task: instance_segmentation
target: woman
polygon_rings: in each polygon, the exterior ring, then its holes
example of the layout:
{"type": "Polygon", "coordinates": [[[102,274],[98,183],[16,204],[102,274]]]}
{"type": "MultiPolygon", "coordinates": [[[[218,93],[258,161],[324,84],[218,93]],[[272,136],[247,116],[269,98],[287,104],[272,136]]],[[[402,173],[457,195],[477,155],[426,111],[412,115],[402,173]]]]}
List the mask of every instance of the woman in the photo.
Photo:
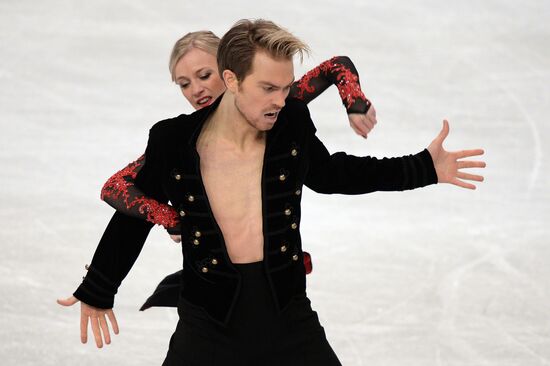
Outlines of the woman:
{"type": "MultiPolygon", "coordinates": [[[[169,67],[172,79],[180,88],[184,96],[195,109],[206,107],[224,93],[225,87],[218,73],[216,54],[220,39],[209,30],[189,33],[177,41],[172,50],[169,67]]],[[[357,134],[365,138],[376,123],[376,115],[374,109],[362,93],[356,69],[350,59],[344,56],[333,58],[322,63],[293,84],[289,96],[309,103],[331,85],[336,85],[347,112],[350,125],[357,134]]],[[[179,215],[173,207],[158,202],[146,196],[134,185],[134,181],[145,160],[144,155],[112,176],[104,185],[101,195],[102,199],[123,214],[164,226],[168,231],[174,241],[180,242],[182,238],[178,235],[179,215]]],[[[108,317],[113,325],[114,334],[118,334],[118,326],[112,309],[112,299],[104,299],[86,291],[81,284],[74,295],[66,299],[57,300],[60,305],[70,306],[82,299],[81,322],[81,342],[87,343],[87,321],[91,320],[96,342],[99,348],[103,345],[99,329],[102,328],[106,343],[110,343],[110,336],[105,318],[108,317]],[[87,304],[87,298],[91,303],[100,304],[97,308],[87,304]]],[[[166,277],[143,306],[142,310],[152,306],[177,306],[181,277],[181,271],[166,277]]],[[[114,292],[127,273],[117,273],[115,282],[110,283],[114,292]]],[[[121,235],[109,225],[103,235],[111,238],[121,235]]],[[[304,252],[304,263],[307,273],[311,272],[311,263],[309,255],[304,252]]],[[[112,220],[121,217],[115,214],[112,220]]],[[[189,195],[188,200],[195,199],[189,195]]]]}
{"type": "MultiPolygon", "coordinates": [[[[225,86],[218,73],[216,54],[220,39],[210,31],[200,31],[187,34],[176,42],[171,53],[169,67],[172,79],[180,88],[183,95],[193,107],[198,110],[211,104],[225,91],[225,86]]],[[[336,85],[348,115],[350,124],[354,131],[365,138],[376,122],[374,109],[361,91],[357,71],[349,58],[341,56],[326,61],[307,73],[292,86],[289,96],[300,99],[307,103],[314,99],[331,85],[336,85]]],[[[175,242],[181,242],[179,231],[179,215],[173,207],[158,202],[145,196],[133,183],[145,160],[145,155],[142,156],[109,178],[102,190],[100,198],[119,211],[132,216],[140,218],[165,227],[175,242]]],[[[176,306],[177,302],[181,271],[165,277],[152,295],[140,309],[144,310],[152,306],[176,306]]],[[[304,264],[308,275],[312,269],[310,253],[304,252],[304,264]]],[[[190,196],[190,200],[195,198],[190,196]]]]}

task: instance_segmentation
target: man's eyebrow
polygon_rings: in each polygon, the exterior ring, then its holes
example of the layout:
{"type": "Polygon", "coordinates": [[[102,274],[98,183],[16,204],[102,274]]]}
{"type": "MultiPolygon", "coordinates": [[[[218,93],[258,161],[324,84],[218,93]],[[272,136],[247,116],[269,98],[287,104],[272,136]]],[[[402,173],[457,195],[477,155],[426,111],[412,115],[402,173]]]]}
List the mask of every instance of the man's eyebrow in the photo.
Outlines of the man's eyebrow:
{"type": "Polygon", "coordinates": [[[293,78],[292,82],[282,87],[280,86],[267,81],[259,81],[259,83],[264,85],[276,88],[282,88],[289,87],[294,83],[295,79],[293,78]]]}

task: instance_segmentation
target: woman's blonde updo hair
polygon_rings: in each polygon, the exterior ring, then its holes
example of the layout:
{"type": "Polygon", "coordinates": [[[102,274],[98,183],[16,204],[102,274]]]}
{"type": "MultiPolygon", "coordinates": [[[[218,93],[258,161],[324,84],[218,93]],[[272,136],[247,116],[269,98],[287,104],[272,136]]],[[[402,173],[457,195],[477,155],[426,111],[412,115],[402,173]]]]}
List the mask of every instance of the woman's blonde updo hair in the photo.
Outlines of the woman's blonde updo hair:
{"type": "Polygon", "coordinates": [[[220,38],[210,31],[198,31],[188,33],[177,41],[174,46],[171,53],[169,63],[169,70],[173,81],[175,81],[175,67],[178,61],[192,48],[198,48],[216,57],[218,48],[220,42],[220,38]]]}

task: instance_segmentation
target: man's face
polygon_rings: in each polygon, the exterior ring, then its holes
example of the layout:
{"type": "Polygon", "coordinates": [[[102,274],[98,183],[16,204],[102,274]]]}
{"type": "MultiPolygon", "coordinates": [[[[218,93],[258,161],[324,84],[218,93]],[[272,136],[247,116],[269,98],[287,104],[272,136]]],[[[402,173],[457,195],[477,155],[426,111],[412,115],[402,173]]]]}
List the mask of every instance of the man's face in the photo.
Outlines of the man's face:
{"type": "Polygon", "coordinates": [[[279,111],[283,108],[291,86],[294,80],[294,72],[292,60],[280,59],[274,59],[265,52],[261,51],[255,53],[253,60],[251,73],[246,76],[238,85],[237,91],[234,94],[236,107],[250,125],[260,131],[266,131],[272,128],[277,119],[279,111]]]}

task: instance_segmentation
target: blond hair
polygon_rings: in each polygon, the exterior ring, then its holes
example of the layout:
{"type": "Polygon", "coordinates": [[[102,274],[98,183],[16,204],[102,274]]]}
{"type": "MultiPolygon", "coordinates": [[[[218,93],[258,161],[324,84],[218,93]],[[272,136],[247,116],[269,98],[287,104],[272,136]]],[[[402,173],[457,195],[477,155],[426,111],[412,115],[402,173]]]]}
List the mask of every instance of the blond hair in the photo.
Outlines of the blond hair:
{"type": "Polygon", "coordinates": [[[219,72],[221,76],[224,70],[231,70],[236,76],[238,81],[242,81],[251,71],[254,54],[258,51],[265,51],[272,57],[276,59],[291,59],[294,55],[299,54],[302,62],[304,53],[309,54],[309,47],[303,42],[289,32],[270,21],[261,19],[254,20],[242,19],[235,24],[222,38],[219,44],[217,58],[219,72]]]}
{"type": "Polygon", "coordinates": [[[172,50],[169,61],[169,70],[173,81],[175,81],[175,67],[177,63],[187,52],[193,48],[198,48],[216,57],[218,48],[220,42],[220,38],[210,31],[197,31],[188,33],[178,40],[173,47],[172,50]]]}

